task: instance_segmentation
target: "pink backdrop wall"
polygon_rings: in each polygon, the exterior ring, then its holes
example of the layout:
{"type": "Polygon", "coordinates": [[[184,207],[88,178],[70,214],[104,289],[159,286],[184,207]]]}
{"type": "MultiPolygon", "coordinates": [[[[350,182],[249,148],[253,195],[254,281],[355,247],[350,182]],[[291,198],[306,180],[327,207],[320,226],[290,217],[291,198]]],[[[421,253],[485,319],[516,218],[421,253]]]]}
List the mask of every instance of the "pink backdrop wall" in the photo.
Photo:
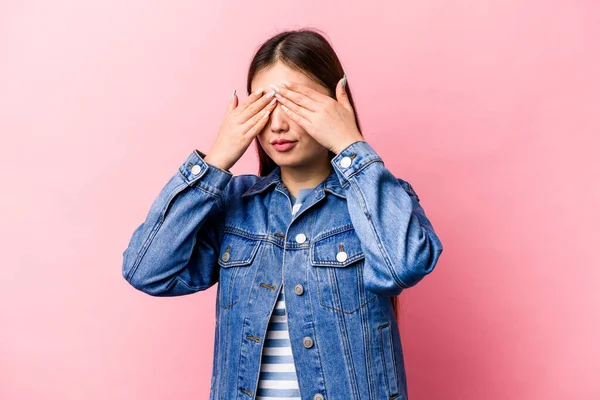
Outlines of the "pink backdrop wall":
{"type": "MultiPolygon", "coordinates": [[[[325,30],[343,61],[367,139],[378,150],[394,174],[412,182],[446,249],[434,273],[402,296],[401,325],[411,399],[600,399],[600,304],[598,246],[600,191],[599,134],[600,8],[597,1],[480,0],[358,3],[305,1],[296,4],[279,2],[117,1],[116,0],[0,2],[0,110],[2,197],[2,272],[0,276],[0,399],[207,399],[211,372],[216,287],[192,296],[159,300],[135,291],[121,277],[122,254],[135,227],[142,222],[154,197],[193,148],[209,150],[233,88],[245,99],[245,72],[258,44],[281,29],[313,26],[325,30]]],[[[235,173],[257,173],[253,146],[231,170],[235,173]]]]}

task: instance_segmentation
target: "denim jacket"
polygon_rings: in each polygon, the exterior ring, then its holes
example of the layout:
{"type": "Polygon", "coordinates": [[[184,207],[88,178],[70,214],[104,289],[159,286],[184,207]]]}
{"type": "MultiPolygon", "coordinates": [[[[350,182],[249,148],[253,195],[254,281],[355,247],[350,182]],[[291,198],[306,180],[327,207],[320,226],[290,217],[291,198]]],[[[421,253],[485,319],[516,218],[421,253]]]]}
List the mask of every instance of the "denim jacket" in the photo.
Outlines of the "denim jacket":
{"type": "Polygon", "coordinates": [[[134,288],[153,296],[181,296],[205,290],[218,282],[215,306],[216,319],[210,400],[248,400],[256,398],[262,351],[268,323],[280,290],[285,291],[290,340],[302,400],[407,400],[407,384],[400,334],[390,298],[413,286],[433,270],[442,252],[442,245],[409,183],[393,175],[369,143],[356,140],[330,160],[333,170],[304,200],[299,210],[292,216],[290,194],[281,179],[279,165],[265,177],[249,174],[235,175],[204,161],[205,154],[195,148],[161,190],[151,207],[144,222],[135,230],[123,255],[122,275],[134,288]]]}

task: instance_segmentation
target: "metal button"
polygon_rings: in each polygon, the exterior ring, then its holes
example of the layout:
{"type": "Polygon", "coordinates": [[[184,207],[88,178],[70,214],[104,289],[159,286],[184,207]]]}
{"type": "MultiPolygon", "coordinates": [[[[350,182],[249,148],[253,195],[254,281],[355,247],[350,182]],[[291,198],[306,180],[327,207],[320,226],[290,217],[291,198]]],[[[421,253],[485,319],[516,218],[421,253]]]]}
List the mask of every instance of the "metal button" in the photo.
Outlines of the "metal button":
{"type": "Polygon", "coordinates": [[[318,393],[313,396],[313,400],[324,400],[324,396],[322,394],[318,393]]]}
{"type": "Polygon", "coordinates": [[[294,286],[294,290],[295,294],[300,295],[302,295],[304,291],[303,286],[301,284],[297,284],[294,286]]]}
{"type": "Polygon", "coordinates": [[[298,244],[299,243],[304,243],[306,240],[306,235],[302,233],[298,234],[297,234],[295,238],[298,244]]]}
{"type": "Polygon", "coordinates": [[[342,158],[340,162],[340,165],[345,168],[349,167],[351,165],[352,159],[350,157],[346,156],[342,158]]]}
{"type": "Polygon", "coordinates": [[[230,253],[228,252],[224,252],[226,253],[223,253],[222,257],[221,257],[224,262],[227,262],[230,258],[230,253]]]}
{"type": "Polygon", "coordinates": [[[310,337],[304,337],[302,341],[304,346],[307,348],[311,348],[313,345],[314,344],[312,338],[310,337]]]}
{"type": "Polygon", "coordinates": [[[336,256],[337,261],[342,262],[344,262],[347,258],[347,253],[343,251],[341,251],[337,253],[336,256]]]}
{"type": "Polygon", "coordinates": [[[197,164],[193,166],[191,170],[192,174],[197,175],[201,172],[201,168],[199,164],[198,166],[197,164]]]}

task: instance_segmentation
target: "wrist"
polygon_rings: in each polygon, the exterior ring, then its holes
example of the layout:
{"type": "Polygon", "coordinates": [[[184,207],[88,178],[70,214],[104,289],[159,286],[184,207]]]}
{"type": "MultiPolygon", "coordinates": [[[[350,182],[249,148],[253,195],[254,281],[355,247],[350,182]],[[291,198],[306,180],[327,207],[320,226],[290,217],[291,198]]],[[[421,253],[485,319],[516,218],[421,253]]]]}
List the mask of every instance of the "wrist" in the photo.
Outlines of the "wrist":
{"type": "Polygon", "coordinates": [[[224,170],[229,172],[229,169],[232,167],[229,164],[220,160],[209,153],[204,157],[204,161],[209,164],[220,169],[224,170]]]}
{"type": "Polygon", "coordinates": [[[356,138],[346,141],[342,143],[333,150],[332,151],[337,155],[339,154],[348,147],[353,144],[359,141],[365,141],[363,137],[362,136],[357,138],[356,138]]]}

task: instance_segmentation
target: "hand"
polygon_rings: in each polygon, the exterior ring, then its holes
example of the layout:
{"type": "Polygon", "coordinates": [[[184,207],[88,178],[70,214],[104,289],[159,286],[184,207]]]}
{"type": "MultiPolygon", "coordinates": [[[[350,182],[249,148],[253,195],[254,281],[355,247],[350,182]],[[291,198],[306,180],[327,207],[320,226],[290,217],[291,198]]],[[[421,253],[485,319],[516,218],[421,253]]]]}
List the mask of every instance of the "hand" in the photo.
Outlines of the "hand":
{"type": "Polygon", "coordinates": [[[337,155],[341,151],[353,142],[364,140],[357,127],[353,108],[349,101],[341,79],[336,86],[336,96],[337,100],[298,83],[293,82],[281,81],[282,86],[277,86],[280,90],[275,96],[291,119],[299,125],[319,143],[337,155]]]}
{"type": "Polygon", "coordinates": [[[262,88],[253,93],[240,104],[238,106],[238,97],[235,95],[228,105],[225,116],[215,141],[212,147],[204,159],[206,162],[228,171],[241,157],[247,149],[254,138],[261,132],[268,120],[269,113],[274,109],[276,102],[273,91],[265,94],[262,88]]]}

